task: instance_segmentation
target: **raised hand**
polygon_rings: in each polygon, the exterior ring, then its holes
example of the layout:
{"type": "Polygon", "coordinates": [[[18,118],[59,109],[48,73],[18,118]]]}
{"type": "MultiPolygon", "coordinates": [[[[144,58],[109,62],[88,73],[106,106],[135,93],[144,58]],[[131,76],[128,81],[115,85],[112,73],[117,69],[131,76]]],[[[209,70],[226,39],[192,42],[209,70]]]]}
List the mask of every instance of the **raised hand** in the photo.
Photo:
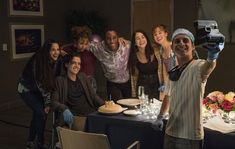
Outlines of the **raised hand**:
{"type": "Polygon", "coordinates": [[[208,50],[208,55],[207,59],[210,60],[214,60],[218,58],[219,54],[224,48],[224,43],[219,43],[215,44],[209,44],[202,46],[208,50]]]}

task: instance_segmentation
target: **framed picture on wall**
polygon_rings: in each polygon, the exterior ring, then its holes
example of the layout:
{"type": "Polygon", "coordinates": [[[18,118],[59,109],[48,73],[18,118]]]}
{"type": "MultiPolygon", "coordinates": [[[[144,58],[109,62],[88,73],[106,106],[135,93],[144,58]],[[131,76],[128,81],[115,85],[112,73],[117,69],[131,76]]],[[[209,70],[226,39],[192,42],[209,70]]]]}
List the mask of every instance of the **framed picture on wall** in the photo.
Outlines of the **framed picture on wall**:
{"type": "Polygon", "coordinates": [[[17,25],[11,24],[10,26],[11,38],[11,42],[12,60],[14,60],[31,57],[42,45],[44,42],[44,25],[23,25],[15,24],[17,25]]]}
{"type": "Polygon", "coordinates": [[[43,16],[43,0],[9,0],[9,12],[10,16],[43,16]]]}

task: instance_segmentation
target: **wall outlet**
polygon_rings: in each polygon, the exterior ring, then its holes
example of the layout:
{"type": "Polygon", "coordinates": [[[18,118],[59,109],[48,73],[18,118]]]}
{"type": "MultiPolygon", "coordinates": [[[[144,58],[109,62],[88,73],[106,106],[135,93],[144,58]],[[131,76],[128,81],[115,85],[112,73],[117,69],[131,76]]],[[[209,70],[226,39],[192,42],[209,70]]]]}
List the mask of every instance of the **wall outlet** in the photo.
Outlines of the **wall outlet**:
{"type": "Polygon", "coordinates": [[[7,48],[7,44],[3,44],[2,46],[2,50],[5,51],[9,50],[7,48]]]}

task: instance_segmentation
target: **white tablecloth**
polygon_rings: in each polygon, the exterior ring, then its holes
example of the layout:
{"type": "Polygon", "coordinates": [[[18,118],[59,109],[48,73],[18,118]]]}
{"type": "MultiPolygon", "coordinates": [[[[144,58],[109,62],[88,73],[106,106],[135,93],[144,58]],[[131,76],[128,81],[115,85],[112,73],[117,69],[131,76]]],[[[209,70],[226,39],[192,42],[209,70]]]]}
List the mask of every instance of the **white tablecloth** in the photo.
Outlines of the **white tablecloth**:
{"type": "Polygon", "coordinates": [[[203,126],[206,128],[213,130],[218,131],[222,133],[227,133],[234,132],[235,130],[235,124],[227,123],[225,123],[221,116],[216,116],[208,120],[207,121],[203,126]]]}

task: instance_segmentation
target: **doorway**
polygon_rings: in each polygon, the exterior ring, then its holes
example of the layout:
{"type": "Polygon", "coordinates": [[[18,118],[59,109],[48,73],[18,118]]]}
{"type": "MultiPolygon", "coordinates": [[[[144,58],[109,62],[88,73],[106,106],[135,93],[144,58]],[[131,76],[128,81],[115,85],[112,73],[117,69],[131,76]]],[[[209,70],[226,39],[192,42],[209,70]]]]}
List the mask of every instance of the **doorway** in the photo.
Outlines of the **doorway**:
{"type": "Polygon", "coordinates": [[[152,38],[152,28],[157,24],[165,24],[170,33],[172,32],[173,28],[173,0],[132,0],[132,32],[138,29],[141,29],[145,31],[151,40],[152,38]]]}

